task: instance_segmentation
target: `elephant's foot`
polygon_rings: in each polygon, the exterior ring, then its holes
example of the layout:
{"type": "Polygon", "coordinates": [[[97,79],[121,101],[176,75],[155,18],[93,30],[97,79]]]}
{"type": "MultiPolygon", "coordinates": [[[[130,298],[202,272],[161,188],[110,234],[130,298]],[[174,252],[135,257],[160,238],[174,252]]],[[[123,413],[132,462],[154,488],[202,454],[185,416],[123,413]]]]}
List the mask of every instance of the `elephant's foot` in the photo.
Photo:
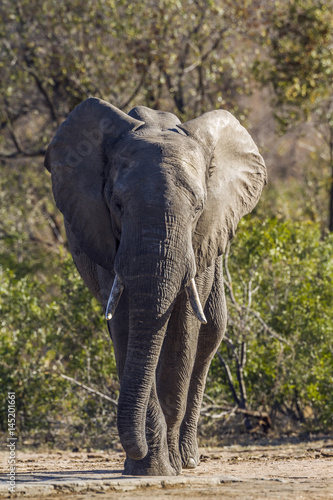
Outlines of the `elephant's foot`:
{"type": "Polygon", "coordinates": [[[191,469],[196,468],[199,463],[199,461],[192,457],[188,457],[190,458],[184,460],[184,464],[186,461],[186,465],[185,463],[184,468],[189,469],[191,469]]]}
{"type": "Polygon", "coordinates": [[[182,462],[182,467],[188,469],[192,469],[196,467],[200,462],[200,456],[196,439],[190,442],[183,440],[180,445],[180,451],[182,462]]]}
{"type": "Polygon", "coordinates": [[[140,460],[134,460],[127,457],[125,461],[123,475],[140,476],[174,476],[180,474],[170,465],[169,459],[165,459],[165,457],[155,457],[149,456],[149,452],[148,454],[144,459],[140,460]]]}
{"type": "Polygon", "coordinates": [[[179,450],[178,439],[174,447],[169,445],[169,457],[170,463],[172,467],[176,472],[177,475],[181,474],[182,470],[182,461],[181,456],[179,450]]]}

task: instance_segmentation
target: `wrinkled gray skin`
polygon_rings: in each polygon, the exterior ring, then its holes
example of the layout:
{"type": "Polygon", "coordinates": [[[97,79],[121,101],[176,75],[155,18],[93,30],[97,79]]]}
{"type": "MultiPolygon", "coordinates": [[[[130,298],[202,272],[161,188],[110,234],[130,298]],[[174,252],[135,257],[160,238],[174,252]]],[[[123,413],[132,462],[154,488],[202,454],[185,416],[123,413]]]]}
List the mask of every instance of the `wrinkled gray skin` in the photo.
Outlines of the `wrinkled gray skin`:
{"type": "Polygon", "coordinates": [[[256,204],[266,181],[266,171],[264,162],[250,136],[233,116],[222,110],[209,112],[182,125],[174,115],[141,107],[135,108],[127,115],[106,102],[91,97],[80,104],[61,125],[47,151],[45,166],[51,172],[55,201],[64,216],[69,245],[76,265],[86,284],[105,309],[116,273],[125,289],[108,327],[113,342],[121,386],[118,411],[119,436],[127,455],[124,474],[155,475],[179,475],[183,467],[195,467],[199,460],[196,432],[207,372],[212,358],[222,339],[226,325],[226,310],[222,274],[222,256],[226,243],[233,235],[240,218],[251,211],[256,204]],[[203,325],[193,313],[185,288],[194,277],[207,323],[203,325]]]}

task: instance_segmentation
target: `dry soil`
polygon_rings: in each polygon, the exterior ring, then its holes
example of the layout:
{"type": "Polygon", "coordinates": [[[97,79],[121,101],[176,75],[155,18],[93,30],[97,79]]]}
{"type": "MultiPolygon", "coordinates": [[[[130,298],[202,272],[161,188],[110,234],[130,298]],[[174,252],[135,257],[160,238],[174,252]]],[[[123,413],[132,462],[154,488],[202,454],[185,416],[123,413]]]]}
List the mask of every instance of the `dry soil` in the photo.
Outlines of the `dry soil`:
{"type": "MultiPolygon", "coordinates": [[[[182,498],[214,498],[251,500],[282,499],[302,499],[325,500],[333,499],[333,439],[328,438],[320,440],[291,444],[286,443],[274,445],[231,446],[201,449],[201,461],[197,469],[187,470],[175,482],[166,478],[130,478],[121,476],[125,453],[110,451],[43,451],[19,450],[17,456],[17,471],[20,487],[19,497],[40,498],[65,498],[75,500],[85,500],[89,498],[122,499],[141,499],[166,498],[170,500],[182,498]],[[61,479],[75,478],[78,487],[61,487],[61,479]],[[53,482],[57,484],[52,491],[41,488],[53,482]],[[36,484],[37,490],[33,494],[32,484],[36,484]],[[24,484],[30,484],[30,489],[24,490],[24,484]],[[91,482],[84,487],[84,482],[88,478],[91,482]]],[[[0,470],[4,481],[7,470],[7,451],[1,451],[0,470]]],[[[0,497],[5,497],[3,481],[0,497]]]]}

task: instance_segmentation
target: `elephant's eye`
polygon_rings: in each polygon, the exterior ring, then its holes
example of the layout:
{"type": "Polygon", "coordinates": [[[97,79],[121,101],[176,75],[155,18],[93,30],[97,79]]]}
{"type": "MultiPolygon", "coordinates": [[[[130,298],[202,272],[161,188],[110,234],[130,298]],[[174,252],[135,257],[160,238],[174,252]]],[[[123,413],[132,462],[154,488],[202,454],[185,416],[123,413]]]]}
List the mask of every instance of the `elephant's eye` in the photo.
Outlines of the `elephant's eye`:
{"type": "Polygon", "coordinates": [[[199,212],[201,212],[203,208],[203,202],[201,202],[196,206],[195,211],[195,216],[197,216],[199,212]]]}
{"type": "Polygon", "coordinates": [[[112,207],[116,215],[120,216],[122,215],[124,210],[123,207],[121,200],[117,197],[114,197],[112,201],[112,207]]]}

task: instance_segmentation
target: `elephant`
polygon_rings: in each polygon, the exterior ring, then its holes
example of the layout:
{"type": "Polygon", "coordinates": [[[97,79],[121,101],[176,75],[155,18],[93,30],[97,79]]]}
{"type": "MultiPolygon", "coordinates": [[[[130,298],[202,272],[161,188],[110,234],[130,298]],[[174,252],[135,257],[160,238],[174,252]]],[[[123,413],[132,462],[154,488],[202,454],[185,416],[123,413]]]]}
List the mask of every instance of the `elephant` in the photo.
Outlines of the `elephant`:
{"type": "Polygon", "coordinates": [[[266,183],[266,169],[264,161],[250,135],[234,116],[225,110],[213,110],[182,124],[174,114],[141,106],[136,107],[127,114],[109,103],[91,96],[79,104],[60,126],[46,152],[45,166],[51,173],[53,193],[56,204],[63,215],[69,247],[75,264],[86,285],[103,306],[108,329],[113,343],[120,386],[117,414],[117,423],[120,441],[126,453],[123,475],[179,475],[183,468],[195,468],[199,462],[197,428],[208,369],[224,335],[227,317],[223,280],[222,259],[227,243],[234,235],[239,220],[254,208],[266,183]]]}

